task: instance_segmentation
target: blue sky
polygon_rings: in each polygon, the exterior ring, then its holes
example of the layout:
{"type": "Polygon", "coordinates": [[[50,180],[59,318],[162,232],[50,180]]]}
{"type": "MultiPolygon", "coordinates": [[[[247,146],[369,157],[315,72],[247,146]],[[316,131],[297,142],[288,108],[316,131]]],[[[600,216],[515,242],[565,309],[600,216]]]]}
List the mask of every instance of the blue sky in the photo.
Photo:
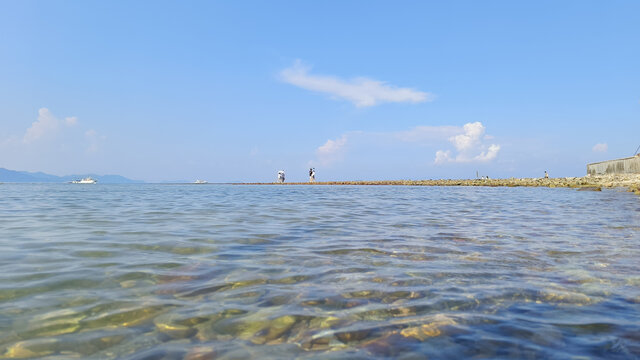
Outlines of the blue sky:
{"type": "Polygon", "coordinates": [[[277,170],[285,169],[288,181],[305,181],[309,166],[317,167],[317,180],[472,178],[477,172],[494,177],[540,177],[547,169],[551,176],[584,176],[586,163],[631,155],[640,143],[640,1],[323,1],[184,2],[144,1],[13,1],[0,2],[0,167],[62,175],[76,173],[118,174],[140,180],[275,181],[277,170]]]}

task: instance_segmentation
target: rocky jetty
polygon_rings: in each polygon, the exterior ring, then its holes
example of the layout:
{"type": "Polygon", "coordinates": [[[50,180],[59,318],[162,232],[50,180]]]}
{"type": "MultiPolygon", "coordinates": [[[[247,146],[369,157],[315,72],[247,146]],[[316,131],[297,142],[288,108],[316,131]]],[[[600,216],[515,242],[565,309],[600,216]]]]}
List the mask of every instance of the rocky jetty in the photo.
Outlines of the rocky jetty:
{"type": "MultiPolygon", "coordinates": [[[[575,188],[579,190],[585,190],[600,191],[604,188],[625,188],[629,191],[634,193],[640,195],[640,174],[618,174],[614,175],[607,175],[576,177],[552,178],[517,178],[495,179],[453,179],[421,180],[400,180],[378,181],[335,181],[307,183],[286,183],[286,185],[394,185],[417,186],[478,186],[501,187],[538,187],[561,188],[575,188]]],[[[265,185],[274,183],[242,183],[249,185],[265,185]]]]}

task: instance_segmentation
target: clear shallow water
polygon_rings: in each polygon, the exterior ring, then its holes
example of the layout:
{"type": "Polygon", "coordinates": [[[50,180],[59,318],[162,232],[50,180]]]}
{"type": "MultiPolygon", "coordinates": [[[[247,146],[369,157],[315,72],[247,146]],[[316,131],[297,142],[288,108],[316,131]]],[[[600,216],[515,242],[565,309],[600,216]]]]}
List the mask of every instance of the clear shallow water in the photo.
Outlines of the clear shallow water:
{"type": "Polygon", "coordinates": [[[621,191],[583,192],[567,189],[525,188],[462,188],[367,186],[300,186],[0,184],[0,358],[98,359],[385,358],[573,358],[640,358],[640,198],[621,191]]]}

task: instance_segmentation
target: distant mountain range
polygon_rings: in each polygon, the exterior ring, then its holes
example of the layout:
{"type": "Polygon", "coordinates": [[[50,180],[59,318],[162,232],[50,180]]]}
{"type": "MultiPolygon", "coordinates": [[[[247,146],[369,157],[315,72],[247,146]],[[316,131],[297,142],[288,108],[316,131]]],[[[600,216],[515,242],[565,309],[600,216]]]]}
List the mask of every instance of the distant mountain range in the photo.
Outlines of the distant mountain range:
{"type": "Polygon", "coordinates": [[[143,183],[143,181],[133,180],[117,175],[107,175],[85,174],[79,175],[57,176],[48,174],[41,172],[30,172],[9,170],[4,168],[0,168],[0,182],[38,183],[63,183],[88,177],[90,177],[98,181],[98,183],[109,183],[113,184],[130,183],[143,183]]]}

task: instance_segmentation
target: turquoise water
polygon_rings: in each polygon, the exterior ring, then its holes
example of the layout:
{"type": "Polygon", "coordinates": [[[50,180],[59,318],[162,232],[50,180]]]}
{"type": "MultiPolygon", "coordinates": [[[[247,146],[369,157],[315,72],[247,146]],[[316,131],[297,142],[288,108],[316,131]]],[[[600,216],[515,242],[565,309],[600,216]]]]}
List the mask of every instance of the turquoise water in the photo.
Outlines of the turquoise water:
{"type": "Polygon", "coordinates": [[[361,186],[308,186],[0,184],[0,358],[93,359],[162,359],[405,358],[584,358],[631,359],[640,357],[640,197],[619,191],[579,192],[572,189],[361,186]]]}

